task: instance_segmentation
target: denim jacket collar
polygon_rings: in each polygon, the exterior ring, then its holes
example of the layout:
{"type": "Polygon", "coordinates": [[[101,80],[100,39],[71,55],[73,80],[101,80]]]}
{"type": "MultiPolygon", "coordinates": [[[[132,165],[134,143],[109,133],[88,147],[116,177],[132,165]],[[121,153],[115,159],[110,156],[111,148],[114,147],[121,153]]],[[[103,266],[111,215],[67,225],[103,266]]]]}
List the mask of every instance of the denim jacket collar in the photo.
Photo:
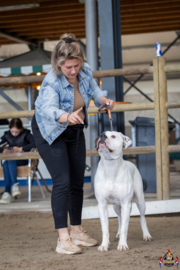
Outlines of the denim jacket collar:
{"type": "Polygon", "coordinates": [[[62,87],[65,88],[69,85],[70,85],[69,81],[68,81],[64,75],[64,73],[61,77],[60,75],[61,84],[62,82],[62,87]]]}
{"type": "MultiPolygon", "coordinates": [[[[64,74],[61,76],[60,77],[62,84],[63,88],[65,88],[69,85],[71,85],[69,81],[68,81],[64,75],[64,74]]],[[[83,70],[80,70],[78,74],[79,80],[80,82],[82,80],[87,76],[83,70]]]]}
{"type": "Polygon", "coordinates": [[[81,69],[78,74],[79,80],[79,81],[85,79],[83,78],[87,77],[87,74],[81,69]]]}

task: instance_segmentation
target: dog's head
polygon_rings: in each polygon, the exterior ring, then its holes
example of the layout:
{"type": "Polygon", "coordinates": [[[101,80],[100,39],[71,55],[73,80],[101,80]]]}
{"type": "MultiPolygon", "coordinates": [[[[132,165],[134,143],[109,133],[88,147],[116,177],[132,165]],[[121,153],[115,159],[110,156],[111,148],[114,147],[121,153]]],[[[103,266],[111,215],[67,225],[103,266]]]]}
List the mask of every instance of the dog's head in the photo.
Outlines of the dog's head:
{"type": "Polygon", "coordinates": [[[102,156],[106,159],[116,159],[122,156],[122,148],[124,147],[125,149],[130,146],[132,142],[130,138],[126,136],[119,132],[111,131],[113,132],[108,131],[103,133],[95,140],[95,146],[100,155],[101,156],[102,156]]]}

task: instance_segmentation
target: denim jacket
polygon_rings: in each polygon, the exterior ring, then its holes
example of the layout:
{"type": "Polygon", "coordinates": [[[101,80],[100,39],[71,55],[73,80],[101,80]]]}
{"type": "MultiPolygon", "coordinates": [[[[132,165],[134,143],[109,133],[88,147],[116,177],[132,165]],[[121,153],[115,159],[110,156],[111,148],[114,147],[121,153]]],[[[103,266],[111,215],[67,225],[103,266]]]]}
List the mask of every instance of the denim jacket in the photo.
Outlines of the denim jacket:
{"type": "MultiPolygon", "coordinates": [[[[51,70],[46,76],[43,81],[40,89],[39,94],[35,102],[35,108],[36,112],[35,114],[37,123],[41,133],[42,137],[50,144],[68,127],[68,123],[60,123],[56,120],[64,113],[72,113],[74,106],[74,87],[69,83],[64,75],[58,76],[51,70]]],[[[98,86],[92,76],[92,72],[88,64],[84,62],[83,68],[79,71],[78,75],[79,83],[79,90],[84,100],[85,104],[85,112],[86,128],[88,125],[88,115],[87,110],[91,99],[93,99],[96,106],[99,107],[100,105],[99,101],[101,97],[107,95],[107,91],[102,91],[98,86]]]]}

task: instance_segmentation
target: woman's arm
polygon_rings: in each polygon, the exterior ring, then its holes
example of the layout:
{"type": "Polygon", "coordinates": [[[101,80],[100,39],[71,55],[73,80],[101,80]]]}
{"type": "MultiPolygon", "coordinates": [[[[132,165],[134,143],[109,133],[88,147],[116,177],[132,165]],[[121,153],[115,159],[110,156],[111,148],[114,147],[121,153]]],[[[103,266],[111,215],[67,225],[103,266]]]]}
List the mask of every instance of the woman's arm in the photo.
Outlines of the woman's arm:
{"type": "Polygon", "coordinates": [[[57,121],[60,117],[62,114],[66,113],[64,110],[60,109],[60,97],[59,95],[54,88],[50,86],[47,82],[44,82],[44,83],[40,90],[41,92],[38,97],[37,102],[35,103],[38,114],[39,113],[43,116],[52,121],[57,121]]]}
{"type": "Polygon", "coordinates": [[[29,143],[27,145],[23,146],[22,147],[21,153],[23,150],[25,152],[29,152],[31,149],[36,148],[35,141],[33,135],[30,133],[28,133],[26,137],[25,137],[26,139],[29,143]]]}

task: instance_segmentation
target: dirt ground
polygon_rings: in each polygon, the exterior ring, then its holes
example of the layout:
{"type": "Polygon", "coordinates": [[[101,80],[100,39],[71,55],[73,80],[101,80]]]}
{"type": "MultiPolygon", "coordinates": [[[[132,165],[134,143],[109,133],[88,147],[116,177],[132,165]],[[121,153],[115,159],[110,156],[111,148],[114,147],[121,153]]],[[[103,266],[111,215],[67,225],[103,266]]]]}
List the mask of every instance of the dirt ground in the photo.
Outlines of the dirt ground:
{"type": "MultiPolygon", "coordinates": [[[[42,270],[51,270],[55,269],[70,270],[81,270],[105,269],[110,270],[139,269],[159,269],[159,257],[163,255],[163,251],[166,252],[169,248],[173,253],[176,249],[176,256],[180,256],[180,216],[169,216],[147,217],[147,221],[150,232],[154,240],[146,243],[142,241],[142,234],[140,226],[139,217],[131,217],[130,222],[128,236],[128,243],[130,250],[121,252],[117,251],[117,246],[118,242],[115,238],[117,230],[117,219],[113,218],[109,220],[111,240],[110,251],[104,253],[98,252],[96,247],[82,248],[83,253],[78,255],[63,255],[55,253],[57,237],[57,232],[54,228],[52,214],[48,213],[26,212],[14,212],[6,214],[0,214],[0,270],[8,269],[19,270],[17,269],[42,270]]],[[[87,229],[90,235],[95,238],[101,243],[101,231],[99,218],[92,220],[83,220],[82,226],[87,229]]],[[[164,265],[162,268],[166,268],[164,265]]]]}

